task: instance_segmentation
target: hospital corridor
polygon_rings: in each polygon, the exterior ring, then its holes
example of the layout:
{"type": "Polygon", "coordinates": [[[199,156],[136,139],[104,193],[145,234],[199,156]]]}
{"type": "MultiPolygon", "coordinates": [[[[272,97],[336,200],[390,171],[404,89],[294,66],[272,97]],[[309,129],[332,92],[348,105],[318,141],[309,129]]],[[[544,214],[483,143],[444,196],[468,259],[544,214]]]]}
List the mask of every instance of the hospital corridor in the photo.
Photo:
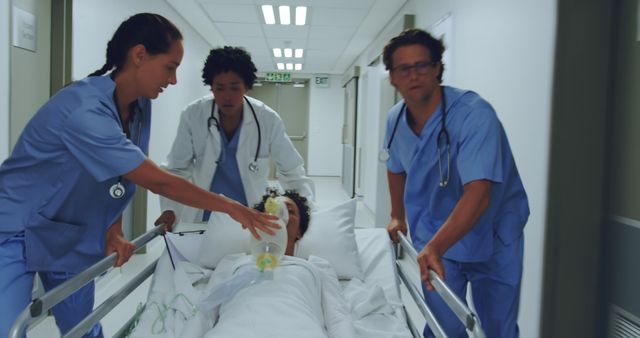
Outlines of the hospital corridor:
{"type": "Polygon", "coordinates": [[[640,338],[640,156],[640,0],[447,0],[0,0],[0,299],[0,336],[37,338],[64,337],[339,337],[640,338]]]}

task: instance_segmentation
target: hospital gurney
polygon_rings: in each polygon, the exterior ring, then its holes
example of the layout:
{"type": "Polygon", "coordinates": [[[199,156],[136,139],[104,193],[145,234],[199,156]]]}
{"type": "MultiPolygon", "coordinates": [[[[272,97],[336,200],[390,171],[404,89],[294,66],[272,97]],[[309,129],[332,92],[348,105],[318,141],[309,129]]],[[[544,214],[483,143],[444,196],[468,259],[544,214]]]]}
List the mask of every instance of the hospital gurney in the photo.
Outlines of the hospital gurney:
{"type": "MultiPolygon", "coordinates": [[[[67,297],[97,277],[111,269],[116,261],[117,257],[117,253],[113,253],[66,282],[60,285],[46,293],[41,297],[34,300],[21,313],[14,322],[9,334],[9,338],[19,338],[23,336],[29,326],[39,318],[46,315],[48,311],[67,297]]],[[[133,279],[128,283],[123,286],[120,290],[94,309],[94,311],[63,337],[80,337],[86,332],[124,299],[129,293],[135,289],[152,274],[155,267],[155,262],[142,271],[133,279]]],[[[164,225],[160,225],[150,230],[133,241],[136,253],[164,231],[164,225]]]]}
{"type": "MultiPolygon", "coordinates": [[[[436,290],[462,323],[471,337],[484,338],[485,334],[481,328],[477,317],[450,289],[447,285],[433,270],[429,270],[429,276],[436,290]]],[[[398,274],[416,304],[436,337],[448,337],[424,301],[421,289],[411,282],[408,273],[398,259],[396,259],[396,265],[398,270],[398,274]]],[[[397,233],[400,240],[399,245],[396,250],[397,258],[401,258],[402,252],[406,251],[413,262],[417,262],[417,256],[418,254],[404,234],[399,231],[397,233]]],[[[420,336],[412,322],[409,318],[409,324],[411,325],[414,336],[420,336]]]]}
{"type": "MultiPolygon", "coordinates": [[[[401,303],[399,281],[403,282],[428,323],[438,337],[446,337],[422,299],[421,290],[410,281],[406,270],[395,256],[385,229],[355,229],[360,258],[366,281],[372,281],[382,286],[389,301],[401,303]]],[[[10,333],[10,337],[21,337],[29,325],[70,294],[110,269],[115,261],[116,255],[112,254],[58,287],[32,302],[21,314],[15,322],[10,333]]],[[[105,316],[143,282],[153,274],[158,259],[143,270],[117,292],[95,308],[93,312],[63,337],[80,337],[105,316]]],[[[436,289],[452,308],[474,337],[484,337],[475,316],[446,286],[439,277],[432,273],[436,289]]],[[[393,337],[421,337],[421,329],[416,328],[403,306],[390,323],[380,322],[379,316],[367,322],[363,322],[362,325],[371,325],[375,331],[384,328],[393,328],[393,337]]],[[[162,225],[133,240],[137,251],[146,245],[163,232],[162,225]]],[[[132,318],[120,328],[114,336],[123,338],[131,328],[136,318],[132,318]]],[[[414,261],[417,254],[403,235],[401,245],[414,261]]],[[[392,336],[384,332],[381,336],[392,336]]]]}
{"type": "MultiPolygon", "coordinates": [[[[394,264],[393,248],[384,229],[355,229],[355,242],[357,242],[357,252],[354,252],[364,275],[353,279],[339,279],[346,301],[350,304],[353,321],[357,337],[403,338],[412,336],[401,301],[397,277],[394,264]]],[[[167,280],[173,279],[169,273],[173,271],[166,268],[168,260],[166,256],[159,261],[150,290],[150,295],[147,302],[149,310],[142,313],[133,332],[133,336],[151,337],[153,332],[160,332],[159,327],[165,328],[164,319],[168,319],[166,328],[169,333],[166,337],[172,337],[181,331],[175,331],[170,327],[175,317],[171,315],[159,316],[158,308],[164,309],[172,306],[175,295],[184,293],[190,295],[188,304],[195,304],[198,300],[194,300],[192,292],[173,290],[168,286],[167,280]],[[158,324],[158,320],[162,320],[162,324],[158,324]],[[156,281],[162,281],[159,285],[156,281]]],[[[289,322],[307,322],[306,318],[302,312],[299,318],[295,316],[285,318],[289,322]]],[[[227,336],[241,336],[242,328],[238,327],[238,333],[225,335],[227,336]]],[[[184,322],[173,327],[184,327],[184,322]]],[[[283,319],[272,318],[276,323],[283,319]]],[[[264,318],[259,317],[260,323],[264,322],[264,318]]],[[[180,295],[181,302],[185,299],[180,295]]],[[[275,307],[280,309],[282,304],[275,307]]],[[[243,296],[238,295],[242,300],[243,296]]]]}

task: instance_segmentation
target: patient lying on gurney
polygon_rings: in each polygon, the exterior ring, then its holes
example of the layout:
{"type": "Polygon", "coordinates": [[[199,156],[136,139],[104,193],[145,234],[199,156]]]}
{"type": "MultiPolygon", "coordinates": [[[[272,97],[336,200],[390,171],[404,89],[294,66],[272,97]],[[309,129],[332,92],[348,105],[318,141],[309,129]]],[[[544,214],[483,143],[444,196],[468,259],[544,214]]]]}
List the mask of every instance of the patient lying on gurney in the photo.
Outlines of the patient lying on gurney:
{"type": "MultiPolygon", "coordinates": [[[[288,237],[285,256],[271,274],[266,275],[257,269],[255,257],[244,253],[228,255],[219,261],[213,271],[189,262],[176,262],[172,286],[169,291],[153,292],[156,285],[152,287],[146,309],[132,335],[138,337],[353,337],[355,333],[349,306],[342,293],[336,274],[330,264],[322,258],[311,256],[308,261],[292,256],[296,241],[304,235],[309,223],[309,209],[304,198],[288,190],[283,197],[289,216],[286,228],[288,237]]],[[[263,211],[266,197],[257,208],[263,211]]]]}

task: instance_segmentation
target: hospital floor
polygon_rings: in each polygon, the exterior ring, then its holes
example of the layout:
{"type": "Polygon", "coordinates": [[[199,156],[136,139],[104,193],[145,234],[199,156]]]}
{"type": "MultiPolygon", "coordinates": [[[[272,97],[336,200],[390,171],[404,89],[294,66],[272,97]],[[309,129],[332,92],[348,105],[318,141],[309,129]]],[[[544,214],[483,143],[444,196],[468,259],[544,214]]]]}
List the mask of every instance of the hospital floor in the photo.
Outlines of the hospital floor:
{"type": "MultiPolygon", "coordinates": [[[[153,262],[160,254],[165,245],[161,241],[157,241],[149,245],[147,254],[137,254],[123,267],[114,269],[96,281],[96,304],[100,304],[139,272],[153,262]]],[[[111,337],[134,315],[139,306],[145,301],[150,281],[149,278],[105,317],[101,321],[105,337],[111,337]]],[[[342,188],[340,177],[312,177],[316,185],[316,201],[318,209],[324,209],[349,198],[342,188]]],[[[61,337],[52,317],[49,316],[38,321],[28,332],[27,338],[52,338],[61,337]]],[[[355,227],[372,227],[374,218],[372,212],[362,202],[358,201],[357,205],[355,223],[355,227]]],[[[401,289],[404,304],[411,303],[406,306],[409,316],[413,318],[418,327],[422,327],[424,323],[419,311],[409,300],[406,290],[401,289]]]]}

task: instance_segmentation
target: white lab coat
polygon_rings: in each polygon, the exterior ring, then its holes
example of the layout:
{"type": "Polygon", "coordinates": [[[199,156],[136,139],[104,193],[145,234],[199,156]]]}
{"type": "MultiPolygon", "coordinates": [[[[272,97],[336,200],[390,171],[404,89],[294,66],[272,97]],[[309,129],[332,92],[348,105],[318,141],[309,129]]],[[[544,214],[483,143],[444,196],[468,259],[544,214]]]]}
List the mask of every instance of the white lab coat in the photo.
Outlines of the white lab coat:
{"type": "MultiPolygon", "coordinates": [[[[258,204],[268,188],[269,158],[275,160],[278,179],[284,189],[295,189],[313,205],[315,188],[313,182],[306,175],[302,159],[287,135],[282,121],[275,111],[257,99],[247,97],[254,109],[261,129],[261,143],[257,161],[258,172],[249,171],[249,165],[254,159],[258,143],[258,132],[255,119],[248,104],[244,102],[242,126],[240,133],[236,158],[248,206],[258,204]]],[[[209,94],[188,105],[182,113],[175,140],[167,159],[167,163],[162,165],[165,169],[189,180],[205,190],[209,189],[217,168],[217,163],[221,150],[221,136],[214,123],[209,128],[207,122],[210,117],[213,95],[209,94]]],[[[202,210],[186,206],[160,196],[161,211],[174,210],[177,219],[186,222],[198,222],[202,220],[202,210]]],[[[213,115],[220,120],[217,104],[213,115]]]]}

